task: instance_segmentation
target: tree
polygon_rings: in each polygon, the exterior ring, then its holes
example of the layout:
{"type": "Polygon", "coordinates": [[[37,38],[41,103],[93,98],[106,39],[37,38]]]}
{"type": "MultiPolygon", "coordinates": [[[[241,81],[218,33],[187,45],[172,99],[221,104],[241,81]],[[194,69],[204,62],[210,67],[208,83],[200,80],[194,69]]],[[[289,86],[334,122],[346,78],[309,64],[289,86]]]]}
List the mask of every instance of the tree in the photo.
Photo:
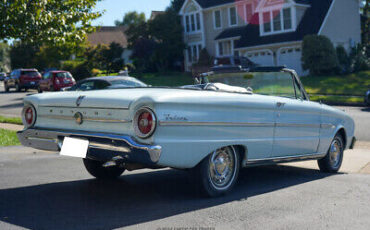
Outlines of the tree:
{"type": "Polygon", "coordinates": [[[186,0],[171,0],[171,3],[168,9],[168,10],[172,10],[177,13],[179,12],[181,8],[185,1],[186,0]]]}
{"type": "Polygon", "coordinates": [[[11,48],[10,53],[11,65],[12,69],[21,68],[34,68],[34,58],[39,50],[39,47],[35,45],[32,45],[20,42],[15,42],[11,48]]]}
{"type": "Polygon", "coordinates": [[[40,1],[20,0],[1,0],[0,5],[1,16],[0,23],[0,40],[20,40],[23,42],[31,44],[42,44],[46,45],[65,44],[75,45],[77,43],[84,41],[86,34],[93,31],[95,27],[91,26],[91,21],[101,16],[101,12],[94,12],[93,9],[99,0],[44,0],[40,1]]]}
{"type": "Polygon", "coordinates": [[[338,61],[335,48],[329,38],[325,36],[319,35],[308,35],[304,37],[303,42],[302,56],[303,68],[305,70],[309,70],[310,74],[317,75],[322,75],[334,73],[338,67],[338,61]]]}
{"type": "Polygon", "coordinates": [[[178,15],[175,11],[167,10],[164,14],[160,14],[153,20],[149,21],[149,32],[150,36],[157,44],[153,54],[156,61],[157,70],[162,70],[172,68],[174,63],[175,62],[183,59],[183,51],[185,48],[182,35],[183,29],[178,15]]]}
{"type": "Polygon", "coordinates": [[[124,50],[124,49],[120,44],[113,42],[112,42],[107,49],[103,51],[103,54],[106,68],[104,69],[109,73],[116,73],[120,71],[123,67],[124,65],[124,61],[122,58],[122,54],[124,50]]]}
{"type": "Polygon", "coordinates": [[[125,14],[122,21],[116,20],[115,23],[116,26],[126,26],[137,25],[145,22],[146,21],[145,14],[143,13],[139,13],[135,11],[132,11],[125,14]]]}
{"type": "Polygon", "coordinates": [[[4,43],[0,43],[0,72],[2,72],[9,71],[10,67],[10,59],[9,54],[10,48],[8,44],[4,43]]]}

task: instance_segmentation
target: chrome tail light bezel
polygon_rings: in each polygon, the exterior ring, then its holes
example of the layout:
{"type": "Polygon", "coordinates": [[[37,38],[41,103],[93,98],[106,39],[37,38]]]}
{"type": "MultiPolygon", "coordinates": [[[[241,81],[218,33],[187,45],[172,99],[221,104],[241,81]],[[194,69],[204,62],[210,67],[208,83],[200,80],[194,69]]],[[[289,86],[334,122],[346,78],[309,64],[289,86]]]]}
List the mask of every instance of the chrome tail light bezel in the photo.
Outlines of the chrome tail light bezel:
{"type": "Polygon", "coordinates": [[[136,111],[134,116],[133,123],[134,130],[137,137],[144,139],[148,138],[152,136],[156,129],[157,123],[157,119],[155,114],[151,108],[147,107],[142,107],[136,111]],[[138,121],[139,123],[139,118],[142,113],[145,113],[143,112],[147,112],[151,114],[153,120],[152,121],[151,129],[149,133],[145,134],[140,131],[138,121]]]}
{"type": "Polygon", "coordinates": [[[34,106],[30,104],[27,104],[23,107],[21,116],[22,118],[22,122],[25,128],[28,128],[33,127],[36,122],[37,118],[37,114],[36,110],[34,106]],[[26,111],[30,108],[31,108],[33,113],[32,121],[31,124],[28,124],[28,123],[25,116],[26,116],[26,111]]]}

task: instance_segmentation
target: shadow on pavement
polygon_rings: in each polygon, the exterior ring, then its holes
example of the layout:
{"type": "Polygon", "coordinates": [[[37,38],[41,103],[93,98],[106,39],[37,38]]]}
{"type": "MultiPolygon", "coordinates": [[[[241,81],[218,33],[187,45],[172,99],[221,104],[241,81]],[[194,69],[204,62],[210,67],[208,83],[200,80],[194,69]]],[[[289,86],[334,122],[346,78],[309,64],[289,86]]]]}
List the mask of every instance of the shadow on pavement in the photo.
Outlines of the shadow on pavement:
{"type": "Polygon", "coordinates": [[[242,170],[239,178],[239,182],[229,195],[218,198],[201,198],[194,194],[193,185],[189,179],[188,173],[184,171],[164,170],[147,173],[126,175],[115,181],[99,181],[94,179],[38,185],[27,187],[0,190],[0,221],[27,228],[34,229],[109,229],[133,225],[219,205],[232,201],[242,200],[250,197],[317,180],[330,176],[330,174],[323,174],[315,170],[283,166],[274,166],[272,167],[261,167],[242,170]]]}

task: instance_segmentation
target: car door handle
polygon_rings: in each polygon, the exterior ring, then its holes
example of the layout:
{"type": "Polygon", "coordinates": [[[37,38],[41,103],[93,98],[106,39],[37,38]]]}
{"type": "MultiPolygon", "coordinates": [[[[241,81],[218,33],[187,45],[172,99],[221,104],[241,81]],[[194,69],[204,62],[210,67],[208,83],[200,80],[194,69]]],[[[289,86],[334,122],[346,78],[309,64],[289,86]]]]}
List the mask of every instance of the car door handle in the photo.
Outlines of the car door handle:
{"type": "Polygon", "coordinates": [[[279,108],[283,107],[286,103],[281,102],[277,102],[277,104],[276,104],[278,108],[279,108]]]}

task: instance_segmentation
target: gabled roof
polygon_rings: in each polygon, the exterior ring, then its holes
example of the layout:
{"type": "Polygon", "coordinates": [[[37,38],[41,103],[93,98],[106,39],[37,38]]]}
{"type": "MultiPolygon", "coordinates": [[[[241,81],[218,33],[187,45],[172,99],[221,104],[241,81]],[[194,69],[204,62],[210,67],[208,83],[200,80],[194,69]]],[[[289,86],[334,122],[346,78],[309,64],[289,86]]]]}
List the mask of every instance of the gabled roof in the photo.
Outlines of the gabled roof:
{"type": "MultiPolygon", "coordinates": [[[[207,8],[216,6],[226,4],[232,3],[246,1],[244,0],[194,0],[197,1],[199,5],[203,8],[207,8]]],[[[297,3],[302,4],[310,4],[311,0],[293,0],[297,3]]]]}
{"type": "Polygon", "coordinates": [[[230,29],[227,29],[220,33],[215,39],[216,40],[224,39],[239,36],[241,36],[240,40],[236,41],[236,45],[235,48],[240,48],[271,44],[285,42],[299,41],[303,40],[304,36],[311,34],[318,34],[320,29],[329,10],[331,4],[333,0],[310,0],[310,5],[311,7],[307,9],[300,23],[297,27],[296,31],[292,32],[270,35],[260,36],[259,24],[258,21],[259,21],[258,14],[253,15],[252,19],[252,23],[242,27],[238,27],[230,29]]]}
{"type": "Polygon", "coordinates": [[[127,48],[127,38],[125,32],[127,28],[126,27],[118,26],[119,27],[113,26],[104,26],[97,28],[96,32],[94,32],[90,34],[88,34],[88,39],[87,39],[91,45],[95,45],[102,44],[108,45],[112,43],[113,42],[120,44],[123,48],[127,48]]]}

